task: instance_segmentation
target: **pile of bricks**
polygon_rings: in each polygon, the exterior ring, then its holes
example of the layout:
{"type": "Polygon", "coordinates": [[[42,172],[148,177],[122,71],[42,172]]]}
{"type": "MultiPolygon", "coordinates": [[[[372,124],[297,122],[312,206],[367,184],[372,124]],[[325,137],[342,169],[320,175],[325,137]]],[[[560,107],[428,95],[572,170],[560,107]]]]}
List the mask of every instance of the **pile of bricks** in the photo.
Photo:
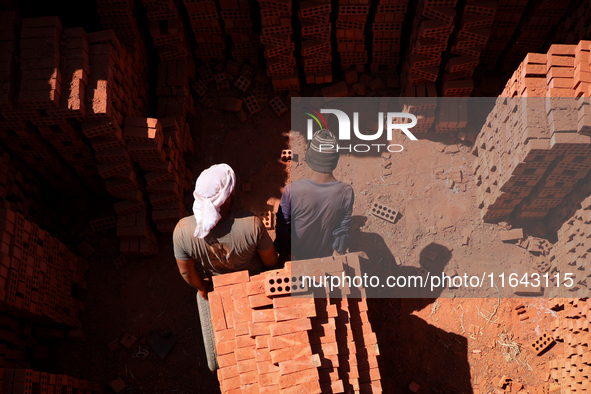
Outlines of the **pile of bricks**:
{"type": "Polygon", "coordinates": [[[412,132],[417,134],[426,133],[430,130],[435,120],[435,111],[437,107],[437,90],[434,82],[429,82],[416,85],[406,85],[399,100],[405,111],[414,114],[417,118],[417,125],[412,128],[412,132]]]}
{"type": "Polygon", "coordinates": [[[487,65],[487,70],[493,70],[502,51],[506,49],[507,44],[513,35],[518,25],[527,4],[529,0],[500,0],[497,4],[497,10],[490,26],[483,24],[479,29],[490,28],[490,35],[487,43],[480,55],[480,61],[487,65]]]}
{"type": "Polygon", "coordinates": [[[557,26],[557,31],[552,37],[552,42],[571,43],[575,43],[588,37],[590,32],[589,28],[591,21],[591,4],[585,1],[580,1],[576,6],[576,12],[570,13],[566,13],[563,20],[559,26],[557,26]]]}
{"type": "Polygon", "coordinates": [[[378,0],[376,12],[373,19],[372,28],[372,56],[370,68],[373,74],[377,74],[390,73],[395,71],[400,59],[400,54],[402,26],[408,6],[408,0],[396,1],[382,0],[378,0]]]}
{"type": "Polygon", "coordinates": [[[472,76],[474,71],[478,65],[481,53],[489,38],[490,32],[489,28],[493,21],[497,8],[496,2],[478,1],[466,2],[461,19],[461,27],[455,38],[451,48],[451,54],[454,56],[447,59],[445,65],[445,73],[443,77],[443,97],[458,97],[469,96],[473,88],[472,76]]]}
{"type": "Polygon", "coordinates": [[[98,6],[98,13],[101,19],[101,25],[106,29],[110,29],[114,30],[119,38],[123,39],[128,38],[135,39],[139,39],[141,36],[138,26],[137,19],[135,13],[135,6],[133,0],[97,0],[98,6]]]}
{"type": "MultiPolygon", "coordinates": [[[[306,1],[300,2],[300,9],[298,14],[301,25],[301,52],[302,58],[301,62],[303,66],[307,84],[313,83],[320,84],[328,82],[332,82],[332,54],[331,35],[332,27],[330,21],[331,4],[330,1],[306,1]]],[[[356,7],[366,7],[357,5],[356,7]]],[[[342,21],[339,25],[343,25],[342,21]]]]}
{"type": "MultiPolygon", "coordinates": [[[[157,119],[133,117],[126,117],[123,134],[127,142],[127,151],[133,160],[146,172],[143,176],[151,205],[153,209],[152,218],[157,224],[159,232],[172,232],[178,220],[186,215],[183,193],[189,188],[192,175],[186,168],[182,155],[182,151],[178,148],[170,135],[165,137],[161,123],[157,119]]],[[[140,223],[143,228],[149,230],[148,223],[140,223]]],[[[151,231],[143,238],[151,238],[151,231]]],[[[174,118],[169,121],[174,122],[174,118]]]]}
{"type": "Polygon", "coordinates": [[[403,65],[402,82],[403,87],[407,84],[415,85],[427,82],[436,82],[439,74],[443,53],[446,49],[451,36],[454,30],[456,15],[455,7],[457,0],[440,1],[436,0],[427,0],[417,5],[417,18],[414,24],[407,58],[403,65]]]}
{"type": "Polygon", "coordinates": [[[504,71],[512,70],[524,57],[528,53],[540,50],[543,46],[548,35],[560,20],[569,6],[569,2],[563,2],[551,0],[542,0],[533,4],[533,10],[524,15],[524,19],[520,23],[519,34],[516,41],[510,48],[507,53],[502,59],[504,71]]]}
{"type": "MultiPolygon", "coordinates": [[[[183,152],[194,152],[194,146],[187,116],[195,116],[195,112],[193,98],[190,92],[190,87],[191,81],[195,79],[195,68],[191,58],[181,61],[172,61],[159,63],[156,91],[158,98],[158,108],[157,112],[162,123],[164,133],[172,138],[177,147],[183,152]]],[[[201,82],[193,85],[200,95],[203,95],[208,88],[201,82]]]]}
{"type": "Polygon", "coordinates": [[[292,39],[292,25],[291,21],[292,11],[292,5],[291,0],[274,1],[270,0],[259,0],[262,28],[260,36],[261,43],[264,45],[264,55],[267,62],[266,69],[267,76],[271,77],[273,86],[276,92],[294,90],[299,92],[300,86],[294,52],[294,43],[292,39]]]}
{"type": "Polygon", "coordinates": [[[50,215],[50,209],[47,204],[47,201],[42,197],[48,192],[44,186],[43,179],[33,171],[19,158],[4,151],[0,155],[0,191],[1,207],[20,213],[28,220],[38,223],[46,223],[50,215]]]}
{"type": "Polygon", "coordinates": [[[62,243],[33,223],[26,221],[22,215],[4,208],[0,213],[1,242],[0,281],[0,305],[3,310],[9,311],[12,315],[24,317],[31,321],[63,324],[69,326],[79,326],[79,311],[84,309],[83,303],[72,297],[72,288],[86,288],[85,274],[89,264],[83,259],[75,255],[62,243]]]}
{"type": "Polygon", "coordinates": [[[24,360],[28,359],[25,354],[33,355],[33,359],[44,358],[43,345],[38,345],[38,339],[34,334],[34,328],[32,324],[15,318],[7,314],[0,314],[0,325],[2,329],[0,333],[0,365],[5,368],[29,368],[30,364],[24,360]]]}
{"type": "Polygon", "coordinates": [[[154,45],[159,54],[161,61],[166,61],[178,59],[185,59],[190,52],[182,17],[177,6],[173,0],[164,1],[150,0],[142,0],[149,22],[149,30],[153,40],[154,45]]]}
{"type": "Polygon", "coordinates": [[[223,32],[217,6],[215,0],[203,1],[183,0],[188,13],[191,25],[197,45],[195,52],[196,56],[205,62],[218,61],[223,61],[225,58],[226,41],[223,32]]]}
{"type": "Polygon", "coordinates": [[[579,180],[585,177],[591,168],[591,108],[589,104],[589,69],[591,42],[582,40],[578,45],[552,45],[547,54],[529,54],[511,78],[476,141],[478,157],[475,163],[474,172],[477,178],[479,203],[484,220],[498,220],[509,217],[515,209],[518,218],[544,218],[551,208],[558,206],[565,196],[571,192],[579,180]],[[509,153],[512,160],[502,159],[509,153]]]}
{"type": "Polygon", "coordinates": [[[224,25],[225,33],[230,36],[233,44],[231,50],[232,56],[236,61],[243,62],[248,60],[251,65],[258,66],[258,51],[262,45],[258,34],[254,34],[252,16],[251,17],[249,2],[242,0],[228,0],[219,2],[222,20],[224,21],[224,25]]]}
{"type": "MultiPolygon", "coordinates": [[[[71,139],[72,128],[64,122],[63,108],[71,101],[72,106],[76,106],[76,97],[69,98],[71,91],[76,88],[69,87],[71,74],[67,72],[72,68],[59,67],[73,63],[73,58],[60,59],[60,37],[62,33],[62,25],[56,17],[24,19],[19,43],[19,30],[20,22],[13,13],[7,12],[2,14],[5,20],[3,36],[6,44],[3,51],[6,55],[6,65],[3,69],[1,78],[7,86],[7,91],[1,112],[0,131],[3,140],[10,149],[24,159],[31,168],[40,172],[49,183],[64,194],[73,195],[81,195],[85,193],[80,179],[64,160],[40,134],[49,133],[44,129],[38,130],[36,126],[42,127],[49,124],[61,124],[64,128],[55,127],[55,134],[69,134],[64,139],[71,139]],[[12,90],[15,86],[17,66],[21,68],[21,78],[20,91],[12,90]],[[20,47],[20,66],[14,61],[20,47]],[[62,90],[63,81],[68,82],[62,90]]],[[[78,49],[66,48],[61,55],[72,55],[78,49]]],[[[55,139],[58,146],[63,148],[63,144],[55,139]]]]}
{"type": "Polygon", "coordinates": [[[546,349],[556,341],[561,342],[564,346],[553,348],[556,356],[548,362],[549,383],[544,392],[569,393],[581,392],[590,385],[589,374],[590,364],[588,348],[588,321],[591,317],[589,310],[591,303],[590,298],[555,298],[548,300],[548,307],[553,310],[557,316],[553,323],[551,332],[542,334],[549,338],[542,342],[547,343],[546,349]]]}
{"type": "Polygon", "coordinates": [[[99,383],[77,378],[70,376],[41,372],[29,369],[16,369],[0,368],[0,374],[1,379],[0,384],[4,393],[24,394],[37,392],[42,393],[60,393],[75,392],[81,394],[103,394],[103,386],[99,383]]]}
{"type": "MultiPolygon", "coordinates": [[[[353,1],[345,0],[339,2],[338,14],[336,22],[336,28],[337,48],[340,57],[343,70],[355,66],[358,72],[363,72],[366,64],[368,60],[366,44],[365,29],[370,6],[369,2],[362,4],[358,1],[353,1]]],[[[384,45],[384,49],[390,48],[384,45]]]]}
{"type": "MultiPolygon", "coordinates": [[[[349,391],[375,393],[382,392],[377,359],[379,352],[377,339],[368,320],[366,299],[290,297],[291,265],[287,263],[285,269],[266,272],[249,278],[248,272],[244,271],[214,277],[214,292],[208,294],[209,299],[219,365],[218,376],[222,393],[249,392],[272,393],[339,393],[349,391]]],[[[311,268],[337,266],[338,261],[329,258],[309,261],[311,268]]],[[[348,255],[340,259],[354,260],[356,256],[348,255]]]]}

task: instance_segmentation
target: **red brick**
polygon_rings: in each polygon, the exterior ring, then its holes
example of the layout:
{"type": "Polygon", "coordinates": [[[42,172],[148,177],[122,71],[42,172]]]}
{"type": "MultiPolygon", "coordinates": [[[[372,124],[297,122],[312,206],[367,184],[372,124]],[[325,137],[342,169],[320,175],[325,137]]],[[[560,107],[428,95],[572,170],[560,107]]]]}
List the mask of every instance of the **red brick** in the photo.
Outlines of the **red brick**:
{"type": "Polygon", "coordinates": [[[226,392],[230,390],[235,388],[240,387],[240,378],[241,377],[237,376],[232,378],[222,380],[221,385],[223,391],[226,392]]]}
{"type": "Polygon", "coordinates": [[[279,390],[279,394],[321,394],[321,389],[320,385],[318,381],[312,381],[295,386],[279,390]]]}
{"type": "Polygon", "coordinates": [[[218,361],[218,364],[220,368],[228,367],[236,364],[236,358],[234,353],[230,353],[230,354],[219,356],[217,357],[218,361]]]}
{"type": "Polygon", "coordinates": [[[270,326],[267,322],[263,323],[254,323],[250,322],[248,323],[249,335],[251,337],[255,337],[263,335],[270,335],[270,326]]]}
{"type": "Polygon", "coordinates": [[[235,338],[235,341],[236,349],[246,348],[247,347],[251,349],[256,345],[255,339],[247,335],[242,335],[244,336],[239,336],[235,338]]]}
{"type": "Polygon", "coordinates": [[[238,336],[245,335],[249,335],[249,323],[251,322],[237,322],[234,327],[235,335],[238,336]]]}
{"type": "Polygon", "coordinates": [[[233,286],[230,288],[230,292],[234,301],[238,299],[246,298],[248,294],[247,295],[246,288],[246,283],[241,283],[243,284],[238,284],[233,286]]]}
{"type": "Polygon", "coordinates": [[[273,322],[274,320],[274,310],[272,309],[267,309],[263,310],[256,310],[252,311],[252,319],[253,323],[269,322],[273,322]]]}
{"type": "Polygon", "coordinates": [[[251,314],[251,310],[249,309],[244,309],[240,311],[236,311],[232,312],[232,319],[233,325],[238,324],[236,323],[250,322],[252,317],[251,314]]]}
{"type": "Polygon", "coordinates": [[[279,390],[279,386],[275,385],[267,386],[262,386],[261,384],[260,390],[260,394],[276,394],[279,390]]]}
{"type": "Polygon", "coordinates": [[[216,350],[218,355],[223,355],[233,353],[236,348],[236,341],[225,341],[227,342],[222,342],[216,343],[216,350]]]}
{"type": "Polygon", "coordinates": [[[257,349],[264,348],[268,348],[268,339],[271,338],[270,334],[268,335],[260,335],[255,337],[255,348],[257,349]]]}
{"type": "Polygon", "coordinates": [[[220,295],[222,302],[227,328],[233,328],[233,317],[234,307],[232,297],[230,293],[229,289],[222,289],[222,291],[217,291],[220,295]]]}
{"type": "Polygon", "coordinates": [[[313,304],[309,304],[305,305],[302,305],[296,308],[280,308],[274,310],[275,321],[279,322],[283,321],[303,318],[316,316],[316,306],[313,304]]]}
{"type": "Polygon", "coordinates": [[[312,327],[310,319],[306,318],[297,319],[283,322],[271,324],[271,335],[276,336],[283,335],[300,331],[306,331],[311,329],[312,327]]]}
{"type": "Polygon", "coordinates": [[[212,277],[214,288],[231,285],[239,283],[246,283],[250,280],[248,271],[244,270],[246,271],[242,271],[226,274],[220,275],[216,275],[212,277]]]}
{"type": "MultiPolygon", "coordinates": [[[[278,380],[280,375],[279,372],[279,367],[275,366],[271,363],[267,363],[265,364],[269,364],[273,367],[276,368],[276,371],[263,373],[260,373],[259,378],[259,383],[261,387],[272,386],[278,387],[277,388],[278,391],[279,387],[275,385],[277,385],[278,380]]],[[[275,390],[274,394],[278,392],[276,391],[275,390]]]]}
{"type": "MultiPolygon", "coordinates": [[[[272,373],[276,373],[280,372],[280,367],[276,365],[271,362],[266,361],[264,362],[258,362],[257,365],[257,369],[259,374],[262,375],[272,373]]],[[[280,374],[275,375],[278,377],[279,375],[280,374]]]]}
{"type": "Polygon", "coordinates": [[[321,360],[319,355],[314,354],[310,356],[288,360],[279,363],[280,371],[281,375],[285,375],[294,373],[300,371],[306,370],[312,368],[317,368],[321,366],[321,360]]]}
{"type": "Polygon", "coordinates": [[[235,330],[233,329],[227,329],[225,330],[217,331],[215,332],[215,336],[216,342],[219,342],[234,341],[235,335],[236,337],[235,330]]]}
{"type": "Polygon", "coordinates": [[[215,292],[211,292],[208,296],[210,307],[213,327],[214,331],[218,331],[225,330],[227,327],[221,297],[219,293],[215,292]]]}
{"type": "Polygon", "coordinates": [[[524,59],[524,63],[531,64],[546,64],[547,62],[547,55],[545,54],[532,53],[528,53],[524,59]]]}
{"type": "Polygon", "coordinates": [[[284,335],[272,337],[269,339],[268,344],[269,350],[274,350],[291,347],[297,347],[309,344],[308,332],[304,331],[300,331],[295,333],[284,335]]]}
{"type": "Polygon", "coordinates": [[[297,358],[313,355],[311,349],[309,345],[304,345],[297,348],[293,347],[291,348],[285,348],[273,351],[270,351],[271,361],[275,364],[292,359],[297,358]]]}
{"type": "Polygon", "coordinates": [[[505,231],[500,233],[500,237],[503,242],[509,241],[513,241],[523,239],[524,235],[522,229],[511,229],[513,230],[505,231]]]}
{"type": "Polygon", "coordinates": [[[251,307],[254,308],[272,305],[274,300],[268,297],[263,293],[262,294],[258,294],[252,295],[249,296],[249,302],[251,307]]]}
{"type": "Polygon", "coordinates": [[[259,280],[257,281],[252,281],[246,284],[246,292],[248,296],[252,295],[265,293],[265,281],[263,280],[259,280]]]}
{"type": "Polygon", "coordinates": [[[295,297],[291,297],[277,297],[272,300],[273,308],[280,308],[299,307],[300,305],[313,304],[315,303],[315,299],[310,297],[311,298],[295,297]]]}
{"type": "Polygon", "coordinates": [[[269,349],[265,348],[260,348],[262,349],[255,349],[255,360],[258,362],[267,362],[271,360],[271,355],[269,349]]]}
{"type": "Polygon", "coordinates": [[[318,372],[316,368],[310,368],[304,370],[284,375],[282,374],[279,378],[279,387],[283,389],[284,388],[292,387],[302,383],[313,382],[318,382],[318,372]]]}
{"type": "Polygon", "coordinates": [[[217,103],[218,108],[223,111],[232,112],[239,112],[242,107],[243,102],[242,101],[242,100],[230,97],[227,97],[223,98],[219,98],[217,103]]]}
{"type": "Polygon", "coordinates": [[[240,381],[242,386],[251,384],[256,383],[258,383],[258,372],[257,370],[253,370],[245,373],[241,373],[240,376],[240,381]]]}
{"type": "Polygon", "coordinates": [[[257,361],[254,359],[256,358],[253,358],[249,359],[241,360],[237,361],[238,369],[238,370],[241,374],[244,373],[257,370],[257,361]]]}
{"type": "Polygon", "coordinates": [[[237,365],[232,365],[224,368],[222,368],[218,371],[221,371],[221,375],[222,379],[228,379],[234,377],[239,376],[237,365]]]}

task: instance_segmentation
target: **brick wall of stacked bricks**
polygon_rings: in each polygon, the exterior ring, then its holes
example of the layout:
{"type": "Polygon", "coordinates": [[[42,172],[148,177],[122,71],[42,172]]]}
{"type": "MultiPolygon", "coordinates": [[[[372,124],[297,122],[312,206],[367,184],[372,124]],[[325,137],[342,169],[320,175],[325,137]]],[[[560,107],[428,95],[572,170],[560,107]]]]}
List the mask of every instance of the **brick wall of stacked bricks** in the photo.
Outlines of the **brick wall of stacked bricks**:
{"type": "Polygon", "coordinates": [[[71,376],[54,374],[27,369],[16,369],[0,368],[0,392],[7,393],[21,394],[36,393],[67,393],[76,392],[80,394],[101,394],[105,391],[100,383],[77,378],[71,376]]]}
{"type": "Polygon", "coordinates": [[[42,178],[29,168],[21,158],[4,151],[1,153],[0,168],[0,197],[2,200],[2,207],[20,213],[28,220],[36,223],[43,224],[47,223],[49,216],[50,209],[45,201],[42,197],[46,191],[42,178]]]}
{"type": "Polygon", "coordinates": [[[191,26],[197,46],[195,50],[196,57],[201,59],[206,62],[215,61],[223,61],[225,57],[224,51],[226,47],[226,42],[217,6],[215,0],[199,2],[194,2],[190,0],[184,0],[191,26]]]}
{"type": "MultiPolygon", "coordinates": [[[[270,271],[250,278],[247,271],[214,277],[214,292],[209,293],[209,297],[219,365],[218,376],[222,393],[298,393],[345,392],[350,389],[359,392],[382,392],[377,359],[379,352],[377,341],[367,317],[367,305],[364,299],[330,298],[310,298],[290,297],[290,286],[297,282],[291,276],[291,265],[287,263],[285,269],[270,271]]],[[[312,267],[343,267],[343,262],[330,259],[308,261],[312,267]]],[[[348,265],[353,266],[358,259],[355,255],[346,255],[348,265]]]]}
{"type": "MultiPolygon", "coordinates": [[[[332,8],[330,1],[304,1],[299,4],[298,16],[302,26],[301,31],[301,62],[304,68],[306,83],[324,83],[332,81],[332,52],[331,37],[332,27],[330,19],[330,15],[332,8]]],[[[343,40],[337,37],[337,41],[340,45],[343,40]]],[[[343,16],[339,10],[339,16],[342,20],[343,16]]]]}
{"type": "Polygon", "coordinates": [[[166,61],[178,59],[184,59],[190,52],[188,40],[180,12],[173,0],[164,1],[142,0],[149,22],[149,30],[154,44],[162,61],[166,61]]]}
{"type": "Polygon", "coordinates": [[[502,220],[515,213],[518,218],[543,218],[571,192],[579,180],[585,177],[591,168],[591,110],[589,105],[591,74],[589,70],[591,42],[582,40],[578,45],[552,45],[547,54],[528,54],[509,81],[476,141],[478,158],[475,162],[474,173],[477,177],[478,201],[484,220],[502,220]]]}
{"type": "MultiPolygon", "coordinates": [[[[341,62],[342,69],[345,70],[350,67],[356,67],[359,71],[363,71],[368,60],[368,54],[366,44],[365,29],[370,7],[369,1],[360,5],[358,1],[352,2],[346,0],[339,2],[336,23],[336,29],[337,49],[341,62]]],[[[388,48],[385,45],[384,49],[388,48]]]]}
{"type": "Polygon", "coordinates": [[[75,255],[62,243],[36,225],[24,219],[22,215],[4,208],[0,213],[1,240],[0,283],[0,304],[2,309],[16,316],[21,316],[36,322],[52,322],[72,326],[79,326],[79,311],[83,310],[83,303],[72,297],[72,288],[86,289],[85,274],[89,264],[83,259],[75,255]]]}

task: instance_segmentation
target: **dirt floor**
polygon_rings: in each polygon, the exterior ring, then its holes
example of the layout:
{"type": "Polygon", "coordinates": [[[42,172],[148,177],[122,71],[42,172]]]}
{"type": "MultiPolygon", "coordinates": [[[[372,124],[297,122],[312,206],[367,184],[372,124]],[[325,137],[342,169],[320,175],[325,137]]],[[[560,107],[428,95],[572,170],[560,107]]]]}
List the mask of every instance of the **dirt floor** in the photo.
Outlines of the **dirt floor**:
{"type": "MultiPolygon", "coordinates": [[[[217,377],[207,369],[195,299],[195,291],[182,280],[174,261],[170,234],[159,236],[159,257],[130,259],[125,267],[117,270],[112,261],[118,254],[118,242],[113,229],[96,235],[86,223],[101,212],[109,212],[109,202],[89,202],[87,210],[74,213],[56,235],[74,245],[84,240],[97,250],[91,258],[82,324],[87,340],[82,343],[60,341],[50,344],[50,358],[36,366],[50,372],[64,373],[107,383],[120,376],[128,383],[127,393],[218,393],[217,377]],[[149,349],[146,341],[152,329],[163,335],[175,334],[179,340],[165,360],[161,359],[149,349]],[[128,332],[139,339],[130,349],[122,347],[112,352],[108,343],[122,338],[128,332]]],[[[350,251],[364,251],[372,262],[386,268],[420,270],[421,252],[432,244],[445,249],[445,271],[454,269],[458,272],[525,272],[529,265],[528,251],[516,245],[501,243],[498,233],[507,226],[482,223],[478,209],[471,169],[474,158],[467,146],[445,144],[434,137],[412,142],[400,139],[406,150],[386,158],[381,156],[361,157],[343,155],[334,176],[351,184],[355,190],[354,223],[350,251]],[[396,223],[390,223],[370,214],[370,205],[375,201],[397,208],[402,214],[396,223]],[[462,170],[462,181],[449,188],[452,170],[462,170]],[[463,237],[468,234],[470,243],[463,245],[463,237]],[[391,175],[384,167],[389,160],[391,175]]],[[[493,288],[486,298],[471,298],[482,294],[466,291],[461,299],[444,292],[441,298],[395,299],[368,299],[371,324],[377,335],[381,353],[379,360],[384,393],[410,392],[407,387],[413,381],[420,385],[420,392],[452,393],[491,392],[493,379],[504,375],[513,380],[515,392],[521,383],[529,393],[543,382],[547,361],[553,357],[554,349],[538,357],[528,349],[529,343],[548,328],[552,315],[544,300],[499,299],[493,288]],[[521,321],[514,310],[521,302],[526,305],[528,320],[521,321]]],[[[195,176],[214,163],[226,162],[235,169],[238,179],[238,196],[235,209],[257,212],[274,209],[290,176],[290,164],[295,178],[306,175],[307,168],[300,154],[298,162],[284,163],[280,160],[281,150],[290,146],[290,115],[279,119],[266,104],[262,111],[241,124],[235,115],[199,106],[200,117],[193,127],[196,154],[186,162],[195,176]],[[252,192],[242,192],[242,183],[252,183],[252,192]]],[[[293,151],[304,149],[305,142],[298,132],[292,134],[293,151]]]]}

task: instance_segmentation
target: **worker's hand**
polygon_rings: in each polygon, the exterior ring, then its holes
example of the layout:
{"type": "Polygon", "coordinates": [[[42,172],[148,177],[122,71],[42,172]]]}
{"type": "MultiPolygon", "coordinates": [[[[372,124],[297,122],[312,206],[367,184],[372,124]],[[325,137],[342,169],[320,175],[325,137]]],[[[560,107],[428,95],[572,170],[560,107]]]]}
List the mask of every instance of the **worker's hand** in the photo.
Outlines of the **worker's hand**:
{"type": "Polygon", "coordinates": [[[199,288],[198,287],[198,291],[202,298],[207,301],[208,299],[207,292],[208,294],[208,288],[206,284],[205,284],[199,288]]]}

